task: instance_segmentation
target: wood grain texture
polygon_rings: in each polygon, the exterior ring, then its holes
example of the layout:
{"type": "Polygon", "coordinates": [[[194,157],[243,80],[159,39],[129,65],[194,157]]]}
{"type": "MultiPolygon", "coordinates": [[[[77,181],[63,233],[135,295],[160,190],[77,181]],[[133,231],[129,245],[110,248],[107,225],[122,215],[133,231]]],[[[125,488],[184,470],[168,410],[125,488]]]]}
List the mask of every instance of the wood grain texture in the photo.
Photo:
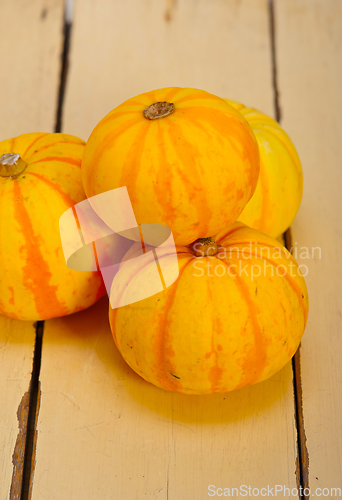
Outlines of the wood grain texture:
{"type": "Polygon", "coordinates": [[[86,140],[98,121],[112,109],[125,100],[142,92],[170,86],[201,88],[220,96],[254,105],[272,115],[273,111],[271,64],[267,7],[267,0],[180,0],[172,2],[165,0],[128,0],[124,2],[104,0],[93,2],[76,0],[71,45],[69,82],[66,94],[66,104],[63,116],[63,132],[80,136],[86,140]]]}
{"type": "MultiPolygon", "coordinates": [[[[0,41],[1,60],[0,101],[1,116],[0,125],[0,141],[26,132],[39,131],[52,132],[54,127],[54,114],[56,108],[59,82],[58,78],[60,63],[59,57],[62,40],[63,0],[33,0],[29,2],[22,0],[15,1],[3,0],[0,4],[0,16],[1,20],[0,41]]],[[[25,445],[28,404],[28,393],[31,373],[35,334],[33,323],[13,320],[0,315],[0,495],[0,499],[8,499],[11,490],[11,498],[20,498],[22,469],[25,445]]]]}
{"type": "Polygon", "coordinates": [[[38,427],[37,460],[32,499],[51,498],[95,499],[108,498],[164,498],[175,499],[202,498],[208,496],[208,486],[235,487],[245,484],[261,488],[268,484],[285,484],[289,487],[295,487],[295,435],[293,419],[292,377],[289,365],[274,377],[263,383],[231,393],[210,396],[192,397],[166,392],[148,384],[128,367],[115,347],[108,324],[108,298],[103,298],[101,302],[84,312],[62,319],[49,321],[45,328],[41,374],[42,396],[38,427]]]}
{"type": "Polygon", "coordinates": [[[342,329],[341,324],[342,308],[340,291],[342,279],[342,243],[340,202],[342,181],[342,93],[342,3],[337,0],[278,0],[276,4],[276,41],[280,96],[284,127],[288,132],[297,148],[302,161],[304,180],[304,193],[302,205],[292,228],[293,242],[300,264],[307,266],[308,272],[306,277],[310,301],[310,309],[307,330],[302,340],[301,357],[301,368],[305,430],[309,455],[309,480],[312,493],[316,487],[323,488],[341,487],[342,458],[342,405],[341,401],[342,387],[342,329]],[[309,250],[309,258],[306,254],[306,246],[309,250]]]}
{"type": "MultiPolygon", "coordinates": [[[[108,299],[104,298],[90,309],[67,318],[48,321],[45,326],[41,372],[42,396],[38,424],[37,460],[32,500],[66,498],[100,500],[113,498],[186,500],[208,497],[208,486],[236,488],[244,485],[261,488],[268,485],[283,484],[291,488],[296,487],[296,437],[291,364],[266,382],[227,394],[201,397],[167,393],[145,382],[126,365],[115,347],[108,324],[108,299]]],[[[197,87],[256,106],[272,115],[273,102],[268,7],[268,1],[179,0],[174,2],[148,0],[100,1],[83,0],[76,3],[70,58],[71,70],[69,75],[63,131],[87,137],[99,119],[122,100],[147,89],[173,85],[197,87]]]]}
{"type": "Polygon", "coordinates": [[[2,23],[0,34],[0,45],[2,70],[0,100],[1,117],[0,126],[0,141],[28,132],[52,132],[54,127],[57,104],[63,22],[63,0],[15,0],[1,0],[0,5],[0,16],[2,23]]]}
{"type": "Polygon", "coordinates": [[[20,499],[22,470],[24,456],[28,405],[28,392],[32,365],[35,329],[31,323],[14,320],[0,316],[0,393],[1,397],[0,414],[0,498],[8,498],[13,481],[13,486],[12,490],[17,492],[20,499]]]}

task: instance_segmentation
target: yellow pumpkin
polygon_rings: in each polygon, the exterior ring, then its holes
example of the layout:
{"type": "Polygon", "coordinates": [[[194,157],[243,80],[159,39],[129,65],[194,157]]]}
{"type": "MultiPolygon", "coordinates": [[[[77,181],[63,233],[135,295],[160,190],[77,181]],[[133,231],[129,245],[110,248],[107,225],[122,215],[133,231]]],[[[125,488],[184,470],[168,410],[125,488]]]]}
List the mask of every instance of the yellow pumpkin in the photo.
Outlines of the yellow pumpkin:
{"type": "Polygon", "coordinates": [[[200,237],[210,236],[235,221],[254,192],[259,173],[259,155],[257,142],[251,128],[241,114],[221,98],[200,90],[184,88],[165,88],[141,94],[124,102],[104,117],[94,129],[87,142],[82,162],[82,179],[86,195],[90,197],[112,189],[126,186],[132,203],[137,222],[141,224],[164,224],[171,228],[177,244],[186,244],[200,237]]]}
{"type": "Polygon", "coordinates": [[[12,139],[0,142],[0,252],[1,268],[0,291],[0,313],[23,320],[41,320],[70,314],[90,306],[105,293],[101,275],[96,272],[79,272],[69,269],[65,262],[59,232],[59,218],[68,208],[86,198],[81,183],[81,159],[85,143],[79,138],[64,134],[28,133],[12,139]]]}
{"type": "Polygon", "coordinates": [[[286,231],[293,221],[301,203],[303,188],[303,180],[301,164],[296,149],[288,136],[275,120],[263,113],[255,109],[246,107],[243,104],[229,100],[225,100],[241,113],[250,125],[258,142],[260,153],[260,173],[258,183],[254,194],[239,217],[240,221],[275,238],[286,231]]]}
{"type": "MultiPolygon", "coordinates": [[[[114,340],[123,357],[133,370],[149,382],[163,389],[188,394],[207,394],[229,391],[267,379],[280,369],[291,359],[298,347],[305,328],[308,312],[308,294],[304,278],[297,263],[287,250],[276,240],[237,221],[229,228],[220,232],[212,239],[199,240],[192,245],[177,248],[179,276],[175,283],[161,292],[143,300],[133,303],[135,291],[141,286],[146,286],[155,265],[152,251],[147,265],[139,266],[139,259],[134,259],[129,286],[123,281],[120,287],[119,273],[114,279],[111,293],[117,293],[119,298],[117,303],[128,304],[109,311],[109,318],[114,340]]],[[[163,256],[158,255],[160,269],[168,269],[171,252],[165,251],[163,256]]],[[[135,258],[136,254],[130,251],[126,260],[135,258]]]]}

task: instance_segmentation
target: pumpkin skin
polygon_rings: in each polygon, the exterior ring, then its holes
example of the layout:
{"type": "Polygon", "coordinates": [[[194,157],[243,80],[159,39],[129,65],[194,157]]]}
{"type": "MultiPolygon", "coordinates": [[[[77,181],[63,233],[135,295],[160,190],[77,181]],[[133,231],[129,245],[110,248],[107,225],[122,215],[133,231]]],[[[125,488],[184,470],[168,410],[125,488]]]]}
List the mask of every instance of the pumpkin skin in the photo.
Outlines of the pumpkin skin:
{"type": "Polygon", "coordinates": [[[242,104],[235,101],[225,100],[238,110],[250,124],[258,142],[260,153],[260,173],[258,183],[254,194],[240,215],[238,220],[275,238],[285,232],[292,223],[300,206],[303,190],[303,178],[301,164],[296,149],[288,136],[275,120],[263,113],[255,109],[246,107],[242,104]]]}
{"type": "Polygon", "coordinates": [[[88,307],[106,293],[100,273],[94,272],[79,272],[69,269],[65,262],[59,232],[59,217],[70,207],[86,198],[82,187],[80,167],[85,142],[78,138],[64,134],[28,133],[12,139],[0,142],[0,156],[9,153],[17,153],[27,164],[26,170],[14,177],[0,177],[0,214],[1,218],[0,233],[0,259],[2,264],[0,286],[0,313],[10,317],[25,320],[40,320],[67,315],[88,307]]]}
{"type": "MultiPolygon", "coordinates": [[[[262,233],[237,222],[229,228],[219,233],[214,239],[221,247],[216,256],[194,257],[189,247],[177,247],[180,277],[172,286],[149,298],[115,309],[109,309],[109,318],[114,340],[123,357],[133,370],[149,382],[163,389],[188,394],[208,394],[230,391],[265,380],[282,368],[293,356],[298,347],[305,328],[308,312],[308,295],[305,281],[298,268],[296,261],[280,243],[262,233]],[[256,265],[260,266],[261,275],[256,277],[256,265]]],[[[141,269],[137,268],[134,278],[137,287],[148,280],[153,261],[141,269]]],[[[170,258],[165,251],[163,258],[158,255],[159,263],[170,258]]],[[[124,298],[124,287],[120,292],[124,298]]]]}
{"type": "Polygon", "coordinates": [[[188,244],[199,237],[210,236],[235,221],[254,192],[259,174],[259,151],[253,132],[243,116],[221,98],[200,90],[184,88],[165,88],[141,94],[126,101],[113,110],[99,122],[88,139],[82,161],[82,181],[88,198],[109,190],[126,186],[132,203],[137,222],[141,224],[163,224],[171,227],[176,244],[188,244]],[[174,112],[161,118],[150,120],[144,117],[143,111],[155,102],[174,103],[174,112]]]}

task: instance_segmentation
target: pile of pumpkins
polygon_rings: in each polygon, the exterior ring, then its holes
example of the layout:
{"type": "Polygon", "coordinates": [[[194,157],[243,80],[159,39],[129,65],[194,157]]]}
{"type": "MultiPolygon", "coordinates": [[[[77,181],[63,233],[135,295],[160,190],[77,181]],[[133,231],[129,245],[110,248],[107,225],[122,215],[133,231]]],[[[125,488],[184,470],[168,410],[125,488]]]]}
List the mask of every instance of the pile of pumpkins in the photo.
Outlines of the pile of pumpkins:
{"type": "MultiPolygon", "coordinates": [[[[109,319],[115,343],[127,363],[146,380],[163,389],[189,394],[208,394],[229,391],[267,379],[284,366],[297,350],[306,325],[308,310],[308,295],[304,278],[294,258],[276,238],[290,226],[300,205],[302,194],[302,171],[297,153],[289,137],[273,119],[258,111],[200,90],[185,88],[164,88],[136,96],[119,105],[98,123],[87,142],[67,134],[31,133],[0,142],[0,255],[2,266],[0,285],[0,312],[10,317],[25,320],[42,320],[71,314],[89,307],[107,293],[100,273],[75,271],[66,266],[59,231],[59,219],[66,210],[85,199],[126,185],[138,224],[163,224],[172,229],[178,259],[179,276],[175,283],[151,297],[115,309],[109,308],[109,319]]],[[[149,277],[149,265],[139,271],[141,284],[149,277]]]]}

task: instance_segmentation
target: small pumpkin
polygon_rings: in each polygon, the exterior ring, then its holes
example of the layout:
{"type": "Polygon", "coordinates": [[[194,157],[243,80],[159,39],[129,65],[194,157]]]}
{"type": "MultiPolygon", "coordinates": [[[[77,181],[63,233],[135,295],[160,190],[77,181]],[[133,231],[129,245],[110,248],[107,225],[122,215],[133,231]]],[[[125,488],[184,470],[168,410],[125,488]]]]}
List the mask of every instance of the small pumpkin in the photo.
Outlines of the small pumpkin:
{"type": "Polygon", "coordinates": [[[86,195],[90,197],[112,189],[126,186],[132,203],[137,222],[141,224],[161,224],[170,226],[177,244],[186,244],[200,237],[210,236],[235,221],[254,192],[259,173],[259,154],[257,142],[251,128],[241,114],[221,98],[201,90],[185,88],[164,88],[141,94],[126,101],[113,110],[97,124],[87,142],[82,162],[82,179],[86,195]]]}
{"type": "Polygon", "coordinates": [[[256,190],[239,217],[240,221],[275,238],[282,234],[292,224],[301,203],[303,188],[303,178],[301,164],[298,154],[290,138],[275,120],[263,113],[255,109],[246,107],[242,104],[231,100],[225,100],[242,114],[252,128],[258,142],[260,153],[260,173],[256,190]]]}
{"type": "Polygon", "coordinates": [[[70,314],[88,307],[106,293],[100,273],[73,271],[66,266],[59,233],[59,217],[70,207],[86,198],[81,182],[81,160],[85,143],[79,138],[67,134],[28,133],[12,139],[0,142],[0,215],[1,219],[0,232],[0,259],[2,264],[0,286],[0,313],[23,320],[41,320],[70,314]]]}
{"type": "MultiPolygon", "coordinates": [[[[124,306],[109,310],[109,318],[114,340],[123,357],[133,370],[149,382],[163,389],[188,394],[207,394],[231,391],[269,378],[289,361],[297,349],[305,328],[308,312],[308,295],[305,281],[295,260],[287,250],[277,241],[258,231],[237,222],[229,228],[220,232],[212,239],[203,239],[190,246],[177,247],[179,278],[175,283],[161,292],[143,300],[130,304],[129,289],[134,301],[134,291],[139,287],[147,284],[154,266],[153,251],[147,265],[140,267],[138,258],[133,261],[129,286],[124,279],[120,287],[120,271],[114,279],[111,293],[116,292],[124,306]]],[[[158,254],[160,269],[167,269],[171,253],[165,251],[163,256],[158,254]]],[[[126,260],[135,258],[135,253],[130,251],[126,260]]]]}

